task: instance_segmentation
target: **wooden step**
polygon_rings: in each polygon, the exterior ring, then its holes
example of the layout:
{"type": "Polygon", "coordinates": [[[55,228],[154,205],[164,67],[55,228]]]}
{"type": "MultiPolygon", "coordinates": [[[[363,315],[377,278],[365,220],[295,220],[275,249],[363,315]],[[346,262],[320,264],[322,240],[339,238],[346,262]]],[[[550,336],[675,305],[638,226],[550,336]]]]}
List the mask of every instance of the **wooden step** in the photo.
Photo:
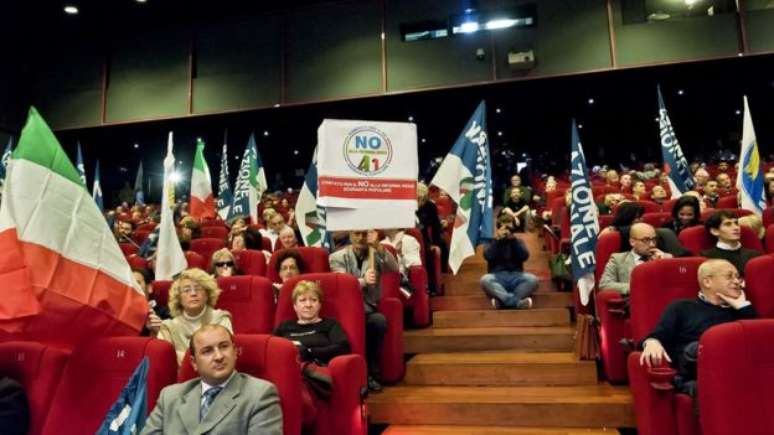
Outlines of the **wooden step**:
{"type": "Polygon", "coordinates": [[[594,361],[578,361],[574,353],[529,353],[514,351],[496,351],[492,352],[460,353],[431,353],[415,355],[407,364],[404,383],[408,385],[458,385],[463,386],[486,385],[494,386],[519,385],[595,385],[597,381],[597,369],[594,361]]]}
{"type": "Polygon", "coordinates": [[[609,429],[603,428],[599,429],[587,428],[547,428],[525,427],[483,426],[435,426],[417,425],[413,426],[397,425],[390,425],[381,435],[617,435],[621,433],[616,429],[609,429]]]}
{"type": "Polygon", "coordinates": [[[574,327],[568,326],[558,326],[554,327],[502,327],[480,328],[432,328],[404,331],[404,353],[413,354],[435,352],[460,352],[494,350],[519,350],[527,352],[566,352],[571,350],[573,346],[574,327]]]}
{"type": "Polygon", "coordinates": [[[371,421],[375,423],[411,425],[483,425],[541,427],[631,427],[635,425],[631,396],[627,387],[617,387],[601,384],[586,386],[515,387],[404,386],[388,387],[380,394],[371,395],[368,400],[371,421]]]}
{"type": "MultiPolygon", "coordinates": [[[[479,276],[473,280],[449,280],[444,283],[444,294],[451,296],[466,295],[471,294],[482,293],[481,287],[479,281],[481,276],[479,276]]],[[[537,291],[542,292],[549,292],[558,290],[552,280],[544,279],[540,279],[537,291]]]]}
{"type": "MultiPolygon", "coordinates": [[[[478,294],[454,296],[439,296],[431,298],[431,306],[433,311],[454,310],[472,310],[493,309],[490,302],[480,290],[478,294]]],[[[572,305],[572,294],[567,292],[537,292],[532,295],[533,301],[533,308],[565,308],[572,305]]]]}
{"type": "Polygon", "coordinates": [[[551,308],[516,310],[495,310],[491,309],[483,310],[449,311],[437,311],[433,313],[433,326],[437,328],[467,328],[511,326],[555,326],[570,325],[570,312],[565,308],[551,308]]]}

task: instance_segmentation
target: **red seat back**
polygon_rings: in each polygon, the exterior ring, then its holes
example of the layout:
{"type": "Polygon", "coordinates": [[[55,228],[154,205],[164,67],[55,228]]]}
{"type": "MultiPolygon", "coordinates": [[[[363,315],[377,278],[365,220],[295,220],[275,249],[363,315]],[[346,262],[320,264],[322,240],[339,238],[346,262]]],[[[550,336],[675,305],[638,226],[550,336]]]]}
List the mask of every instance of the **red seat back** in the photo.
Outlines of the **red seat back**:
{"type": "Polygon", "coordinates": [[[727,195],[719,198],[716,204],[716,208],[721,209],[735,209],[739,207],[738,199],[736,195],[727,195]]]}
{"type": "Polygon", "coordinates": [[[123,254],[126,256],[130,255],[135,254],[138,252],[138,248],[130,243],[119,243],[119,246],[123,254]]]}
{"type": "Polygon", "coordinates": [[[261,250],[263,250],[269,252],[273,252],[274,250],[270,238],[264,236],[262,237],[261,238],[261,250]]]}
{"type": "Polygon", "coordinates": [[[133,241],[139,245],[143,245],[142,244],[148,237],[152,231],[153,230],[135,230],[132,234],[131,236],[133,241]]]}
{"type": "Polygon", "coordinates": [[[614,215],[610,214],[606,215],[599,215],[598,217],[599,227],[600,231],[605,228],[606,228],[611,225],[615,217],[614,215]]]}
{"type": "Polygon", "coordinates": [[[405,234],[411,236],[419,242],[420,248],[420,255],[423,265],[426,257],[426,248],[424,239],[419,229],[415,228],[409,228],[405,230],[405,234]]]}
{"type": "Polygon", "coordinates": [[[169,292],[172,282],[171,280],[153,280],[152,285],[153,292],[152,299],[156,301],[158,305],[164,306],[168,306],[168,300],[169,292]]]}
{"type": "Polygon", "coordinates": [[[211,226],[201,227],[200,230],[201,238],[210,238],[221,239],[225,240],[228,236],[229,230],[223,226],[218,225],[216,226],[211,226]]]}
{"type": "Polygon", "coordinates": [[[185,255],[187,263],[188,268],[199,268],[203,270],[208,271],[209,260],[204,257],[196,252],[190,251],[185,251],[184,255],[185,255]]]}
{"type": "Polygon", "coordinates": [[[263,252],[256,250],[246,249],[241,251],[231,251],[235,258],[238,269],[245,275],[266,276],[266,258],[263,252]]]}
{"type": "Polygon", "coordinates": [[[234,333],[245,334],[271,333],[273,327],[274,303],[274,296],[272,284],[266,278],[258,276],[234,276],[217,278],[218,285],[222,291],[218,299],[216,307],[230,312],[232,316],[232,322],[234,333]]]}
{"type": "Polygon", "coordinates": [[[157,224],[154,222],[150,222],[138,226],[135,231],[147,231],[152,232],[155,228],[157,224]]]}
{"type": "Polygon", "coordinates": [[[649,334],[660,318],[667,305],[677,299],[688,298],[692,299],[696,298],[699,290],[698,275],[698,268],[707,259],[699,257],[685,257],[652,261],[638,265],[632,272],[630,283],[631,319],[632,338],[637,342],[649,334]]]}
{"type": "Polygon", "coordinates": [[[69,355],[63,351],[34,342],[10,341],[0,344],[0,377],[8,376],[21,384],[25,390],[29,406],[30,417],[28,435],[39,435],[42,431],[44,422],[52,404],[53,394],[59,383],[69,355]]]}
{"type": "MultiPolygon", "coordinates": [[[[234,334],[234,341],[239,353],[236,366],[237,371],[271,382],[276,386],[278,393],[283,416],[283,435],[295,435],[300,433],[302,418],[302,403],[301,394],[302,384],[299,365],[297,361],[298,352],[295,346],[286,339],[269,335],[251,335],[234,334]]],[[[187,350],[178,377],[178,382],[184,382],[198,377],[190,362],[190,355],[187,350]]]]}
{"type": "MultiPolygon", "coordinates": [[[[694,255],[699,255],[700,251],[710,249],[716,245],[716,239],[706,230],[704,226],[694,226],[682,230],[678,236],[680,243],[694,255]]],[[[752,229],[745,226],[741,226],[741,243],[744,248],[753,249],[763,252],[763,248],[760,240],[752,229]]]]}
{"type": "Polygon", "coordinates": [[[671,214],[672,211],[679,198],[675,198],[673,199],[669,199],[665,201],[662,205],[662,211],[667,212],[671,214]]]}
{"type": "MultiPolygon", "coordinates": [[[[295,248],[300,254],[304,263],[304,268],[303,273],[324,273],[330,271],[330,265],[328,259],[328,252],[326,249],[317,247],[301,247],[295,248]]],[[[281,250],[273,253],[268,264],[266,275],[272,282],[279,283],[280,279],[276,269],[276,261],[280,253],[285,250],[281,250]]]]}
{"type": "Polygon", "coordinates": [[[717,208],[707,208],[701,212],[701,221],[704,222],[712,215],[716,212],[722,210],[728,211],[734,213],[735,216],[740,217],[746,216],[754,213],[750,210],[738,208],[729,208],[723,209],[719,207],[717,208]]]}
{"type": "Polygon", "coordinates": [[[136,270],[139,269],[148,269],[148,264],[147,260],[135,254],[133,254],[126,257],[127,261],[132,269],[136,270]]]}
{"type": "Polygon", "coordinates": [[[646,212],[641,218],[641,222],[647,223],[655,228],[659,228],[665,223],[672,219],[671,213],[667,212],[646,212]]]}
{"type": "Polygon", "coordinates": [[[774,207],[768,207],[763,211],[762,218],[763,226],[768,229],[769,225],[774,224],[774,207]]]}
{"type": "Polygon", "coordinates": [[[147,395],[148,413],[154,408],[161,389],[176,382],[177,363],[175,351],[171,344],[165,341],[144,337],[112,337],[98,339],[81,346],[74,351],[66,365],[61,381],[53,396],[52,405],[43,430],[43,434],[78,434],[95,433],[112,405],[116,400],[142,359],[147,356],[149,360],[149,368],[147,378],[147,395]]]}
{"type": "Polygon", "coordinates": [[[298,281],[303,280],[318,281],[323,291],[321,317],[328,317],[336,319],[341,325],[348,338],[352,353],[365,356],[365,318],[360,285],[356,278],[347,274],[330,272],[306,274],[288,280],[281,288],[275,316],[275,328],[284,321],[297,319],[291,298],[293,289],[298,281]]]}
{"type": "Polygon", "coordinates": [[[774,256],[768,255],[762,255],[748,261],[745,268],[746,295],[753,305],[761,318],[774,318],[774,285],[774,256]]]}
{"type": "Polygon", "coordinates": [[[765,248],[767,253],[774,253],[774,224],[766,226],[765,241],[765,248]]]}
{"type": "Polygon", "coordinates": [[[225,239],[209,238],[199,238],[191,240],[190,245],[190,250],[195,252],[201,255],[207,263],[211,259],[212,253],[216,251],[225,247],[225,239]]]}
{"type": "Polygon", "coordinates": [[[609,259],[612,254],[620,251],[621,247],[621,234],[617,231],[608,231],[607,233],[601,234],[597,241],[595,257],[596,258],[595,279],[597,284],[600,282],[602,274],[609,259]]]}
{"type": "Polygon", "coordinates": [[[711,328],[701,337],[698,361],[698,400],[700,409],[702,432],[705,435],[738,434],[753,435],[762,435],[771,434],[774,427],[774,353],[774,319],[744,320],[722,324],[711,328]]]}

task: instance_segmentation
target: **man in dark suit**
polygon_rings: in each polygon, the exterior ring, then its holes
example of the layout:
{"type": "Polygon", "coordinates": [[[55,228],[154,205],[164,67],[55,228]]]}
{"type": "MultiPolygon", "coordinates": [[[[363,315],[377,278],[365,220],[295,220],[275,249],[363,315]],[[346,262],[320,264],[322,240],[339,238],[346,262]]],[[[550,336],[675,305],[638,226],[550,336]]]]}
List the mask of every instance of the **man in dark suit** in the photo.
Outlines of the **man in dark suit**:
{"type": "Polygon", "coordinates": [[[200,378],[169,386],[162,390],[156,406],[148,418],[141,434],[247,434],[282,435],[282,413],[276,388],[269,382],[235,371],[237,353],[230,331],[219,325],[205,325],[193,334],[190,343],[193,367],[199,373],[200,378]]]}

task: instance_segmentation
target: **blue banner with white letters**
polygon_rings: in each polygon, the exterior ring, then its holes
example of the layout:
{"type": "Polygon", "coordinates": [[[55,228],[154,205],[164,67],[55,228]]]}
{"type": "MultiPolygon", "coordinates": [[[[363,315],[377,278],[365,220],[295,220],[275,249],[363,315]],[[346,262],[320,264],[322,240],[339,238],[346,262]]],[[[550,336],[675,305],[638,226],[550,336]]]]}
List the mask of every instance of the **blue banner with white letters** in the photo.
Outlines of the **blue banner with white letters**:
{"type": "Polygon", "coordinates": [[[668,179],[673,198],[678,198],[683,193],[693,189],[695,184],[694,180],[687,162],[673,128],[665,106],[662,94],[659,86],[657,89],[658,93],[660,137],[663,161],[663,172],[668,175],[668,179]]]}

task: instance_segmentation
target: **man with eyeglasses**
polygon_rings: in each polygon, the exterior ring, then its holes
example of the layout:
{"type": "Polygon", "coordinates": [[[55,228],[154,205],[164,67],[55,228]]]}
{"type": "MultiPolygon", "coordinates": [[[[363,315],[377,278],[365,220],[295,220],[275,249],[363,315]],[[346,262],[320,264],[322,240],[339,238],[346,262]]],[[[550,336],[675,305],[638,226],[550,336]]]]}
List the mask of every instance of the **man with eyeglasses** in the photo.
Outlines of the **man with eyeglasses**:
{"type": "Polygon", "coordinates": [[[606,265],[599,284],[600,289],[607,289],[616,291],[624,295],[628,295],[630,288],[630,279],[633,269],[638,265],[651,260],[666,258],[673,258],[672,254],[667,253],[657,248],[657,239],[656,230],[650,225],[646,223],[636,223],[631,226],[629,233],[629,243],[633,249],[629,251],[612,254],[606,265]]]}
{"type": "Polygon", "coordinates": [[[702,334],[712,326],[742,319],[752,319],[757,317],[757,313],[745,296],[742,280],[734,265],[723,259],[710,259],[701,264],[698,270],[698,278],[700,289],[697,299],[685,299],[674,301],[666,308],[654,329],[640,344],[643,350],[639,363],[650,367],[659,366],[665,360],[677,369],[678,375],[675,379],[675,384],[680,391],[695,396],[696,360],[698,349],[698,342],[702,334]]]}
{"type": "Polygon", "coordinates": [[[742,247],[741,240],[741,229],[736,216],[733,212],[722,210],[715,213],[708,218],[705,223],[705,230],[717,239],[716,246],[710,249],[700,252],[700,256],[717,259],[724,259],[732,263],[736,268],[739,274],[743,277],[747,262],[751,259],[761,255],[759,251],[742,247]]]}

